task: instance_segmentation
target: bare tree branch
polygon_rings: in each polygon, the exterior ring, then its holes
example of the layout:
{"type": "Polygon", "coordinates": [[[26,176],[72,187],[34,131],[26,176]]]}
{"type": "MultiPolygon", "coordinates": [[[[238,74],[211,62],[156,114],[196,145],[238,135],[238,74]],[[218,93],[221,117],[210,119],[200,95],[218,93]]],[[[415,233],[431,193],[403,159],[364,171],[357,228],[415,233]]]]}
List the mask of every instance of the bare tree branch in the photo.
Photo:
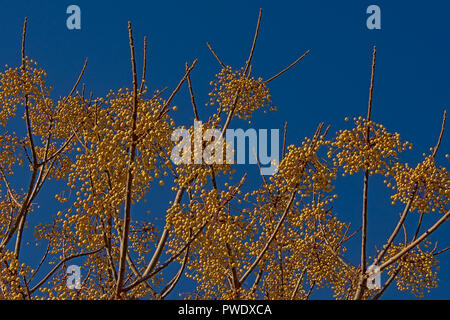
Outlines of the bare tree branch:
{"type": "Polygon", "coordinates": [[[59,268],[60,266],[69,261],[73,259],[81,257],[95,254],[99,252],[104,248],[102,247],[98,249],[93,251],[77,254],[75,254],[65,258],[58,263],[41,281],[30,290],[30,294],[34,293],[34,292],[42,286],[59,268]]]}
{"type": "MultiPolygon", "coordinates": [[[[360,279],[358,284],[358,288],[355,294],[355,300],[359,300],[363,296],[365,289],[366,276],[365,278],[367,260],[366,256],[367,244],[367,215],[368,193],[369,175],[369,171],[367,167],[364,174],[363,191],[363,199],[362,222],[361,252],[361,270],[360,279]]],[[[366,144],[370,147],[370,123],[372,107],[372,103],[374,83],[375,70],[376,60],[376,48],[374,45],[373,50],[373,55],[371,73],[371,80],[369,92],[368,110],[367,115],[366,144]]]]}
{"type": "Polygon", "coordinates": [[[124,217],[122,230],[118,276],[116,286],[116,297],[119,299],[122,288],[125,271],[125,265],[128,247],[128,241],[129,227],[131,219],[131,204],[132,200],[131,197],[133,181],[133,173],[132,166],[135,160],[136,148],[136,143],[137,138],[135,134],[138,108],[138,97],[137,80],[136,65],[134,47],[132,32],[131,22],[128,23],[130,45],[133,83],[133,98],[132,121],[131,130],[130,132],[131,144],[129,152],[129,156],[127,172],[127,178],[125,196],[126,197],[125,202],[124,217]]]}
{"type": "Polygon", "coordinates": [[[419,237],[408,245],[405,248],[385,262],[379,267],[381,271],[388,267],[400,259],[407,253],[416,246],[420,243],[435,231],[450,217],[450,210],[445,214],[431,227],[426,231],[419,237]]]}
{"type": "Polygon", "coordinates": [[[268,83],[272,81],[280,76],[289,70],[293,67],[299,62],[307,55],[309,54],[310,50],[307,50],[307,51],[292,63],[287,67],[275,75],[264,81],[264,83],[268,83]]]}

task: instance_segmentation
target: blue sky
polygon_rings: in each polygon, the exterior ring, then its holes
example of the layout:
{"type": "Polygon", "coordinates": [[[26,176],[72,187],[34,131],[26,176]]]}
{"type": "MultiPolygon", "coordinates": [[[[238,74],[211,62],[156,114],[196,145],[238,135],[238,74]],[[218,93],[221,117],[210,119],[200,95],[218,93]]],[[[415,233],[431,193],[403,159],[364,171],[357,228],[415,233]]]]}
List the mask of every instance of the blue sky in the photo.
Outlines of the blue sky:
{"type": "MultiPolygon", "coordinates": [[[[192,76],[199,106],[207,101],[208,83],[219,70],[218,65],[206,46],[208,40],[225,63],[239,68],[248,56],[259,7],[263,8],[263,17],[253,63],[253,74],[267,78],[276,73],[308,49],[310,53],[300,64],[269,85],[278,112],[257,115],[252,126],[262,128],[283,128],[284,121],[288,121],[288,143],[298,143],[303,137],[311,135],[320,121],[332,125],[331,132],[345,126],[344,117],[366,115],[372,46],[377,45],[377,63],[372,118],[414,144],[414,152],[405,153],[405,160],[415,165],[435,142],[439,133],[442,113],[450,105],[450,49],[448,17],[450,10],[450,1],[236,1],[141,1],[129,0],[120,2],[102,1],[2,1],[0,13],[0,64],[19,65],[21,33],[24,16],[28,16],[27,54],[38,62],[48,73],[48,81],[55,87],[54,96],[64,95],[70,90],[85,60],[89,56],[89,63],[83,80],[96,97],[103,95],[110,89],[131,86],[127,23],[132,20],[138,60],[142,60],[142,38],[148,36],[148,79],[151,89],[175,86],[184,72],[184,62],[200,59],[192,76]],[[66,25],[66,7],[74,3],[81,7],[81,30],[67,30],[66,25]],[[381,7],[381,30],[367,30],[365,9],[373,3],[381,7]]],[[[389,207],[389,199],[381,183],[374,178],[369,195],[369,254],[388,237],[400,209],[389,207]]],[[[335,207],[340,217],[356,226],[360,223],[362,177],[345,178],[338,186],[340,197],[335,207]]],[[[440,286],[426,297],[437,299],[450,299],[450,253],[441,257],[440,286]]],[[[186,90],[182,90],[175,101],[180,110],[173,117],[185,124],[192,124],[192,114],[186,90]]],[[[450,223],[438,231],[437,237],[442,248],[449,245],[450,223]]],[[[439,164],[449,166],[444,156],[450,150],[447,132],[437,158],[439,164]]],[[[350,245],[349,261],[357,265],[359,252],[358,239],[350,245]]],[[[160,202],[151,204],[163,211],[171,194],[161,190],[160,202]]],[[[412,298],[407,294],[399,294],[392,286],[384,298],[412,298]]],[[[254,183],[259,182],[256,168],[246,168],[254,173],[254,183]]],[[[36,253],[28,251],[30,261],[34,261],[36,253]]],[[[232,125],[245,128],[247,124],[237,122],[232,125]]],[[[39,200],[54,199],[46,195],[41,195],[39,200]]],[[[202,108],[199,115],[207,115],[206,110],[202,108]]],[[[324,298],[321,293],[314,298],[324,298]]],[[[49,209],[55,204],[46,204],[49,209]]]]}

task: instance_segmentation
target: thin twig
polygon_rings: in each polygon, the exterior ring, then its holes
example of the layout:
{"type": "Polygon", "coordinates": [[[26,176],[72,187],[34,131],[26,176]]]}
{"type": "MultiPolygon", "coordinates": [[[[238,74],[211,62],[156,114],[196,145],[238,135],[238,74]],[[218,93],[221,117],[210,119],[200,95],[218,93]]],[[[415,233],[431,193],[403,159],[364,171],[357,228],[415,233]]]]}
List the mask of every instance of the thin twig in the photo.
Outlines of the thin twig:
{"type": "Polygon", "coordinates": [[[225,65],[222,61],[218,56],[210,44],[208,42],[206,43],[209,49],[219,63],[222,67],[224,70],[228,70],[227,69],[225,65]]]}
{"type": "Polygon", "coordinates": [[[303,281],[305,273],[306,273],[307,267],[305,266],[302,271],[298,280],[297,281],[296,285],[291,295],[291,300],[294,300],[296,296],[301,284],[303,281]]]}
{"type": "Polygon", "coordinates": [[[415,197],[417,190],[417,186],[416,184],[411,195],[398,222],[394,230],[380,253],[374,261],[374,265],[377,265],[382,259],[392,244],[405,221],[415,197]]]}
{"type": "Polygon", "coordinates": [[[286,120],[284,127],[283,136],[283,140],[282,155],[281,159],[284,159],[285,154],[286,150],[286,146],[287,132],[287,126],[288,124],[286,120]]]}
{"type": "Polygon", "coordinates": [[[268,83],[272,81],[280,76],[296,65],[299,62],[307,55],[309,54],[310,50],[307,50],[303,55],[298,58],[292,63],[287,67],[275,75],[264,81],[264,83],[268,83]]]}
{"type": "Polygon", "coordinates": [[[144,40],[143,59],[143,65],[142,76],[141,85],[139,91],[140,95],[142,93],[145,85],[146,77],[147,58],[147,38],[145,35],[144,40]]]}
{"type": "Polygon", "coordinates": [[[48,255],[50,247],[50,240],[49,242],[46,251],[38,266],[37,267],[32,273],[29,279],[28,278],[28,283],[29,283],[33,280],[35,276],[46,259],[48,255]]]}
{"type": "Polygon", "coordinates": [[[104,248],[102,247],[96,250],[84,253],[76,254],[70,256],[65,258],[58,263],[39,283],[30,290],[30,294],[31,294],[44,284],[58,269],[59,267],[68,261],[72,260],[73,259],[89,255],[95,254],[99,252],[104,248]]]}
{"type": "Polygon", "coordinates": [[[250,66],[252,58],[253,58],[254,51],[259,32],[260,25],[262,14],[262,8],[260,8],[259,13],[257,24],[252,45],[250,52],[249,57],[246,63],[246,65],[244,71],[244,76],[246,76],[250,66]]]}
{"type": "Polygon", "coordinates": [[[67,98],[71,96],[73,96],[72,95],[76,89],[84,73],[88,62],[88,58],[86,58],[82,69],[77,80],[74,85],[67,97],[63,100],[66,101],[67,101],[67,98]]]}
{"type": "Polygon", "coordinates": [[[179,281],[188,261],[189,255],[189,245],[186,250],[185,256],[179,270],[175,276],[161,292],[160,295],[161,299],[165,299],[175,287],[176,285],[179,281]]]}
{"type": "Polygon", "coordinates": [[[185,74],[183,77],[179,82],[177,86],[173,91],[162,107],[158,116],[159,119],[165,112],[170,103],[181,87],[182,85],[186,80],[190,73],[194,68],[198,60],[196,59],[195,59],[191,66],[187,69],[185,74]]]}
{"type": "Polygon", "coordinates": [[[381,271],[388,267],[395,262],[400,259],[407,253],[435,231],[450,217],[450,209],[446,214],[441,217],[437,222],[414,241],[412,242],[402,250],[394,256],[380,266],[380,271],[381,271]]]}
{"type": "MultiPolygon", "coordinates": [[[[187,78],[189,90],[192,105],[195,118],[196,122],[197,121],[199,120],[199,116],[196,104],[193,90],[191,81],[190,74],[188,74],[187,78]]],[[[186,71],[188,71],[189,67],[188,63],[186,61],[186,71]]]]}
{"type": "Polygon", "coordinates": [[[432,254],[435,256],[439,255],[449,250],[450,248],[450,247],[448,247],[444,249],[434,253],[432,254]]]}
{"type": "Polygon", "coordinates": [[[436,145],[433,151],[432,157],[435,158],[436,155],[438,151],[439,147],[440,146],[444,131],[445,127],[446,119],[446,110],[444,110],[443,118],[441,128],[440,134],[436,145]]]}

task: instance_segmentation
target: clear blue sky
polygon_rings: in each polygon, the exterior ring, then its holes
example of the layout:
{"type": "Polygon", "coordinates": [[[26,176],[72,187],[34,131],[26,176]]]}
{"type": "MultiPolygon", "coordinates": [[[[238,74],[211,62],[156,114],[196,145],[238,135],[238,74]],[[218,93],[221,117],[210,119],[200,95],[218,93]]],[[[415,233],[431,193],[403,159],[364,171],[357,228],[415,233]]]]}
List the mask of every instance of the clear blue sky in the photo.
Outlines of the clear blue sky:
{"type": "MultiPolygon", "coordinates": [[[[366,115],[372,45],[377,45],[377,65],[372,118],[414,144],[414,152],[405,153],[405,159],[413,165],[420,160],[421,154],[434,145],[439,132],[443,109],[450,105],[450,28],[449,24],[450,2],[446,1],[241,1],[79,1],[2,1],[0,8],[0,64],[19,65],[21,32],[24,17],[28,16],[27,54],[47,70],[49,82],[54,86],[56,96],[66,94],[72,86],[83,64],[85,57],[89,57],[89,63],[83,80],[95,96],[101,96],[110,89],[131,86],[127,21],[132,20],[138,57],[141,62],[143,36],[147,34],[149,43],[148,80],[152,89],[175,86],[184,71],[184,62],[198,58],[199,62],[192,76],[199,104],[206,102],[209,82],[219,68],[205,44],[208,40],[226,63],[239,68],[247,58],[259,8],[263,7],[263,17],[253,65],[254,75],[265,77],[273,75],[305,51],[311,49],[310,55],[288,73],[270,84],[270,90],[278,112],[257,116],[253,125],[262,128],[283,128],[284,121],[288,120],[288,143],[296,143],[305,136],[311,135],[320,121],[333,125],[331,131],[345,126],[344,116],[366,115]],[[82,30],[66,29],[66,7],[75,3],[81,7],[82,30]],[[381,30],[366,29],[366,7],[375,3],[381,7],[381,30]]],[[[389,207],[389,200],[380,181],[373,180],[369,196],[369,254],[386,239],[401,208],[389,207]]],[[[342,180],[338,188],[341,193],[335,208],[341,218],[359,227],[361,204],[361,176],[342,180]]],[[[440,287],[432,291],[428,298],[450,299],[450,253],[441,256],[440,287]]],[[[192,113],[185,89],[176,100],[180,110],[174,118],[191,125],[192,113]]],[[[447,132],[437,158],[440,165],[449,166],[444,154],[449,152],[449,136],[447,132]]],[[[450,223],[437,232],[441,247],[450,245],[450,223]]],[[[358,239],[350,245],[349,261],[357,265],[359,252],[358,239]]],[[[391,287],[384,298],[413,297],[400,294],[391,287]]],[[[29,251],[30,261],[36,261],[38,253],[29,251]]],[[[162,210],[167,205],[162,201],[153,205],[162,210]]],[[[161,201],[173,196],[161,191],[161,201]]],[[[37,200],[54,199],[45,193],[37,200]]],[[[33,216],[30,224],[44,222],[33,216]]],[[[257,171],[251,168],[255,174],[254,182],[259,182],[257,171]]],[[[235,127],[246,127],[244,123],[235,122],[235,127]]],[[[53,201],[42,206],[53,209],[53,201]]],[[[314,298],[323,298],[324,294],[316,294],[314,298]]],[[[183,282],[187,292],[190,283],[183,282]]]]}

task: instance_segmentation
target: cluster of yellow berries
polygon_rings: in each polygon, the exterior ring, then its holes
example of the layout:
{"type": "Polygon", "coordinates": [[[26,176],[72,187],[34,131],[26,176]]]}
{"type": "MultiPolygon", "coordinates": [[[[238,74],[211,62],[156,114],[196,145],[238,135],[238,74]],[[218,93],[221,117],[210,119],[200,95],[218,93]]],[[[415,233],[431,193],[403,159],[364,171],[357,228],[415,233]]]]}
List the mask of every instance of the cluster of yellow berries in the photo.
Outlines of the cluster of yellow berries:
{"type": "Polygon", "coordinates": [[[307,138],[303,141],[301,146],[296,146],[292,145],[288,147],[288,151],[279,166],[278,174],[273,176],[272,181],[278,180],[277,185],[286,183],[287,185],[292,187],[298,185],[299,185],[305,195],[310,191],[323,190],[324,192],[328,192],[332,190],[331,182],[335,177],[335,172],[329,169],[325,163],[322,163],[317,153],[318,151],[326,142],[321,139],[312,145],[312,140],[307,138]],[[314,190],[312,187],[314,184],[314,190]]]}
{"type": "Polygon", "coordinates": [[[210,95],[210,105],[218,104],[220,108],[223,112],[227,112],[235,106],[235,113],[238,118],[246,120],[249,119],[254,111],[263,108],[269,108],[275,111],[275,107],[271,107],[271,100],[268,88],[262,78],[255,79],[243,74],[244,70],[231,70],[233,69],[227,65],[226,69],[222,69],[218,75],[217,73],[217,80],[210,83],[214,87],[210,95]]]}
{"type": "Polygon", "coordinates": [[[336,138],[331,142],[328,157],[333,159],[334,167],[340,167],[344,170],[344,174],[353,174],[363,170],[368,170],[370,174],[393,174],[392,164],[396,162],[397,155],[406,149],[412,147],[409,142],[401,142],[399,133],[389,133],[383,125],[371,121],[369,122],[361,117],[353,119],[356,125],[353,129],[339,130],[336,138]],[[369,137],[366,136],[369,131],[369,137]]]}
{"type": "Polygon", "coordinates": [[[448,207],[448,201],[450,194],[450,175],[446,168],[436,166],[434,156],[428,156],[414,168],[410,168],[408,164],[405,164],[402,169],[397,171],[394,177],[396,184],[392,188],[397,191],[392,197],[394,203],[400,201],[405,204],[413,197],[411,207],[411,211],[418,210],[419,213],[434,211],[445,213],[448,207]]]}
{"type": "Polygon", "coordinates": [[[15,135],[11,135],[6,132],[6,133],[0,135],[0,159],[1,169],[3,170],[3,174],[12,174],[12,168],[14,164],[19,163],[19,165],[22,165],[22,160],[19,153],[18,155],[16,152],[18,145],[18,140],[15,135]]]}
{"type": "Polygon", "coordinates": [[[16,257],[14,252],[6,250],[0,257],[0,300],[14,299],[15,300],[24,299],[21,283],[21,279],[24,277],[28,277],[31,271],[30,267],[25,265],[24,263],[20,264],[16,257]]]}
{"type": "MultiPolygon", "coordinates": [[[[396,278],[396,282],[397,288],[401,291],[409,291],[417,297],[424,297],[424,291],[430,292],[430,290],[437,287],[437,269],[438,271],[437,261],[432,252],[428,252],[422,251],[420,247],[416,247],[409,252],[397,263],[389,267],[388,274],[391,275],[399,268],[400,269],[396,278]]],[[[394,245],[388,250],[388,252],[386,259],[388,259],[396,254],[404,248],[404,244],[400,244],[394,245]]],[[[429,247],[429,241],[424,245],[429,247]]]]}
{"type": "Polygon", "coordinates": [[[13,69],[6,66],[7,70],[0,74],[0,101],[2,107],[0,111],[0,123],[2,126],[6,126],[8,120],[12,117],[14,117],[17,109],[17,105],[22,102],[20,95],[22,89],[23,83],[21,80],[21,74],[18,68],[13,69]]]}
{"type": "Polygon", "coordinates": [[[212,173],[211,167],[215,175],[231,173],[230,165],[227,162],[227,151],[230,147],[222,136],[222,141],[214,140],[218,137],[210,138],[214,139],[207,144],[203,139],[205,134],[208,129],[213,129],[213,120],[201,124],[201,127],[190,126],[187,130],[189,134],[190,144],[186,144],[183,149],[180,149],[180,154],[176,155],[181,158],[175,169],[176,173],[175,183],[180,186],[183,186],[190,190],[197,192],[201,190],[207,182],[212,173]],[[191,182],[195,179],[195,183],[191,182]]]}

